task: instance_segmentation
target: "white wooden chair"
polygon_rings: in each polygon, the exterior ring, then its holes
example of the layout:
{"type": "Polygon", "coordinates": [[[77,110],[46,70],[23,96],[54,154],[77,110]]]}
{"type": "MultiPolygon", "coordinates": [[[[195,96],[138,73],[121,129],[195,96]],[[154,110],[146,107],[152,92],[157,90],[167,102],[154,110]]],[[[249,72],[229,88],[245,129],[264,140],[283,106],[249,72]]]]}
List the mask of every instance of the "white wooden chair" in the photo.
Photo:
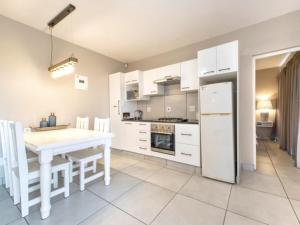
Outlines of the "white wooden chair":
{"type": "MultiPolygon", "coordinates": [[[[10,196],[13,196],[13,192],[12,171],[12,164],[10,152],[11,152],[10,148],[12,148],[8,131],[9,125],[9,124],[13,122],[9,121],[1,120],[0,123],[0,148],[2,151],[2,155],[3,163],[2,161],[4,171],[5,181],[5,187],[10,189],[9,190],[10,196]]],[[[33,162],[38,160],[38,156],[32,152],[28,151],[26,153],[28,163],[29,162],[33,162]]],[[[55,181],[56,185],[57,185],[57,180],[55,181]]],[[[1,166],[1,161],[0,164],[1,166]]]]}
{"type": "MultiPolygon", "coordinates": [[[[39,203],[41,200],[40,196],[34,198],[29,200],[29,195],[30,189],[29,185],[31,180],[35,180],[40,178],[40,167],[38,162],[27,162],[23,131],[22,125],[19,123],[11,123],[9,127],[9,131],[12,137],[13,142],[13,146],[11,154],[13,158],[13,171],[14,203],[17,204],[21,201],[21,209],[22,217],[28,216],[29,211],[29,207],[39,203]]],[[[52,173],[56,173],[60,171],[64,172],[65,174],[69,174],[69,161],[60,157],[55,157],[52,162],[52,173]]],[[[51,192],[51,198],[59,194],[64,193],[65,198],[69,196],[69,176],[64,176],[64,186],[55,190],[51,192]]]]}
{"type": "MultiPolygon", "coordinates": [[[[74,167],[73,163],[70,169],[70,180],[72,180],[73,176],[80,175],[80,189],[82,192],[85,188],[85,184],[100,177],[104,175],[104,171],[101,171],[97,173],[97,160],[103,158],[103,153],[99,147],[98,149],[96,145],[95,148],[86,149],[67,154],[68,159],[78,165],[79,165],[79,171],[73,171],[74,167]],[[85,176],[87,171],[93,171],[93,175],[86,177],[85,176]],[[87,165],[92,162],[92,166],[87,165]]],[[[109,119],[105,119],[95,118],[94,129],[95,130],[99,132],[104,133],[109,132],[109,119]]]]}
{"type": "Polygon", "coordinates": [[[77,117],[76,120],[76,128],[79,129],[83,129],[88,130],[89,128],[89,117],[77,117]]]}

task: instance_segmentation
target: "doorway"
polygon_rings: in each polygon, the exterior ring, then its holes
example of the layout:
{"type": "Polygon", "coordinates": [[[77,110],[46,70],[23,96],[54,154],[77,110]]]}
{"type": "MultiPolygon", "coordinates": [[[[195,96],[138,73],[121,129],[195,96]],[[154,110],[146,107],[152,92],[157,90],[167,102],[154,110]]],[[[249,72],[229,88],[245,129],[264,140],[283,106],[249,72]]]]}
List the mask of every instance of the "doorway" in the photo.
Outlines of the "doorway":
{"type": "Polygon", "coordinates": [[[278,84],[278,80],[281,74],[281,71],[285,68],[287,64],[294,56],[300,50],[300,47],[293,48],[270,53],[259,55],[253,57],[253,84],[254,82],[253,98],[255,102],[253,105],[253,121],[255,121],[254,131],[253,151],[254,169],[257,169],[260,165],[257,164],[263,160],[263,156],[270,158],[270,156],[282,156],[273,160],[287,160],[285,161],[294,160],[291,163],[299,167],[300,163],[300,151],[298,151],[297,158],[292,159],[292,157],[286,151],[280,150],[279,146],[282,146],[282,138],[279,139],[282,133],[282,129],[280,130],[282,119],[279,115],[279,107],[282,112],[282,99],[278,102],[278,92],[283,89],[278,84]],[[281,141],[280,145],[277,140],[281,141]]]}

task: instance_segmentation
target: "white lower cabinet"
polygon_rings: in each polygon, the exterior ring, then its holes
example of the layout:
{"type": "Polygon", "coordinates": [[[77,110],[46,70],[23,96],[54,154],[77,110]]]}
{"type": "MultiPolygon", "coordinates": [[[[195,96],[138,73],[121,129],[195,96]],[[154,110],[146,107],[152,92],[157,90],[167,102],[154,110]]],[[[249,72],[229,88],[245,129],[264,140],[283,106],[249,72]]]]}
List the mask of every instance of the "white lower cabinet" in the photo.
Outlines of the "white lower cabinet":
{"type": "Polygon", "coordinates": [[[192,165],[196,166],[200,166],[200,146],[194,145],[190,145],[178,143],[175,144],[176,152],[176,161],[183,163],[192,165]]]}
{"type": "Polygon", "coordinates": [[[122,130],[123,136],[122,141],[123,139],[123,144],[121,149],[132,152],[144,154],[148,155],[151,149],[151,140],[150,135],[151,137],[150,130],[150,123],[129,122],[122,122],[122,130]]]}
{"type": "Polygon", "coordinates": [[[175,161],[179,162],[196,166],[200,166],[200,129],[198,124],[176,124],[175,129],[175,161]]]}
{"type": "Polygon", "coordinates": [[[124,150],[141,154],[154,156],[157,157],[178,162],[195,166],[200,166],[200,147],[199,124],[175,124],[175,156],[151,151],[151,122],[139,122],[123,121],[121,126],[122,140],[122,150],[124,150]]]}

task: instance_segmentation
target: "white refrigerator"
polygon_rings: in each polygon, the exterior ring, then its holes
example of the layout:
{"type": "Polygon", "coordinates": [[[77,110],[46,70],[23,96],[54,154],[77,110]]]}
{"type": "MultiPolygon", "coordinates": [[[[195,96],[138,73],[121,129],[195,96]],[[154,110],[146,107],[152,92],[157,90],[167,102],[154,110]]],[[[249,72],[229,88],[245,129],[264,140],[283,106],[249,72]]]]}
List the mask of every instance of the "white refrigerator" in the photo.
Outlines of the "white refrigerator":
{"type": "Polygon", "coordinates": [[[233,88],[232,82],[226,82],[224,83],[218,83],[201,86],[200,90],[201,134],[202,173],[203,176],[231,183],[235,183],[235,135],[234,131],[233,88]]]}

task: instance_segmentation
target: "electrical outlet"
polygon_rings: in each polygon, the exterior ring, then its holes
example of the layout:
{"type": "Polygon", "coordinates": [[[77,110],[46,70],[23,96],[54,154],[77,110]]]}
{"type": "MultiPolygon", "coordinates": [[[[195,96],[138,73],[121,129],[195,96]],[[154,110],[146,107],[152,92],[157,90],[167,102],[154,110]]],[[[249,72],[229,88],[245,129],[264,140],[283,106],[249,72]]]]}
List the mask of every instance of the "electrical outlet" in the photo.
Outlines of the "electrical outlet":
{"type": "Polygon", "coordinates": [[[196,110],[196,109],[195,105],[190,105],[189,108],[190,113],[191,112],[195,112],[196,110]]]}
{"type": "Polygon", "coordinates": [[[171,106],[167,106],[166,109],[167,112],[171,112],[172,110],[171,106]]]}
{"type": "Polygon", "coordinates": [[[151,112],[151,107],[149,106],[147,106],[146,110],[147,112],[151,112]]]}

